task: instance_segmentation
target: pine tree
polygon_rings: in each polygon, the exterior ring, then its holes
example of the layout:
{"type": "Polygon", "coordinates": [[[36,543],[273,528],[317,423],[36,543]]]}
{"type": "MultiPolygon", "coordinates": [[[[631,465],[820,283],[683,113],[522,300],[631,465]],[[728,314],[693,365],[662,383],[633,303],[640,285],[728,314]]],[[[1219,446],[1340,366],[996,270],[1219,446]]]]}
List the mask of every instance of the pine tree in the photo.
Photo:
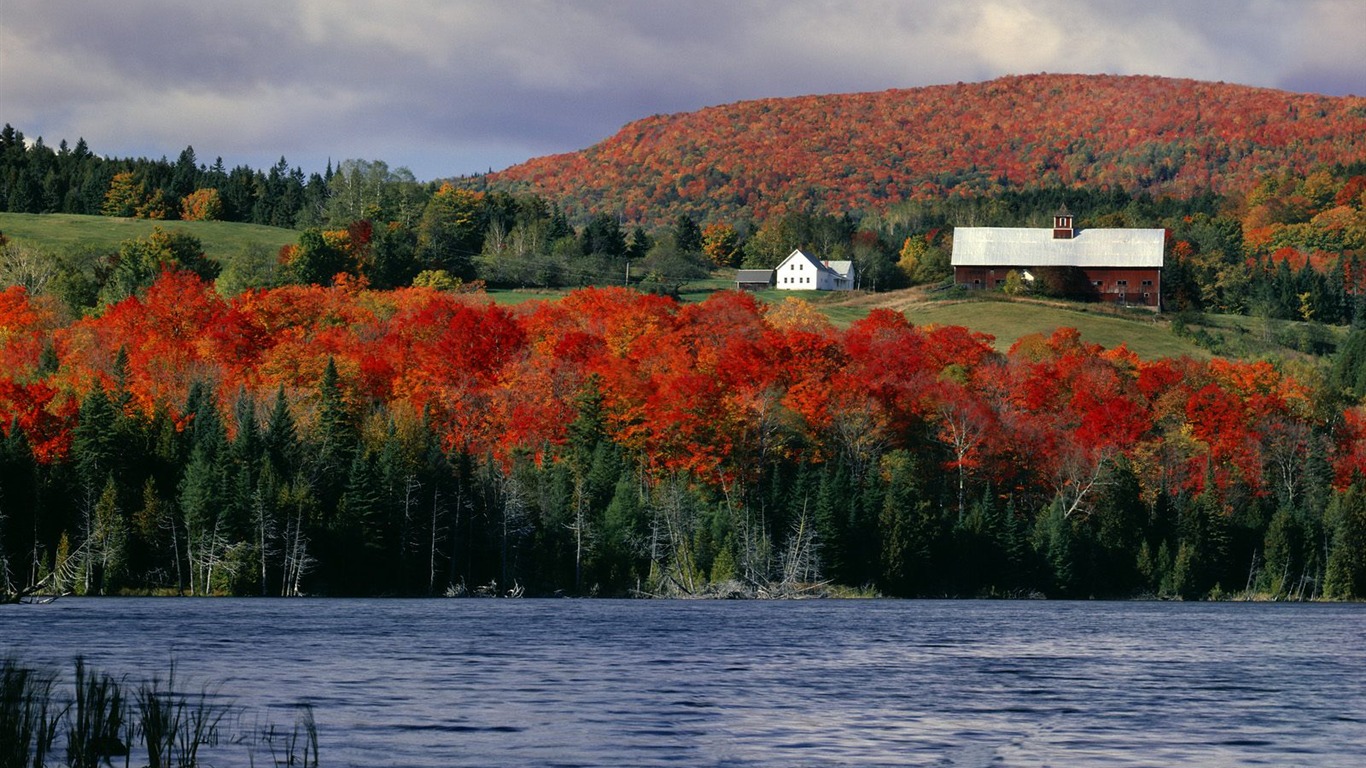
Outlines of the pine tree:
{"type": "Polygon", "coordinates": [[[1331,533],[1325,578],[1324,596],[1334,599],[1358,599],[1366,597],[1366,491],[1359,482],[1334,497],[1327,518],[1331,533]]]}
{"type": "Polygon", "coordinates": [[[880,523],[882,539],[880,584],[894,595],[927,595],[933,578],[932,557],[939,542],[939,519],[919,483],[917,462],[911,452],[899,450],[887,454],[882,460],[882,469],[887,487],[880,523]]]}
{"type": "Polygon", "coordinates": [[[300,449],[297,428],[285,395],[284,386],[277,388],[276,396],[271,407],[262,436],[262,441],[267,460],[277,476],[282,479],[292,476],[298,467],[300,449]]]}
{"type": "Polygon", "coordinates": [[[310,475],[315,478],[319,501],[325,513],[335,510],[344,490],[359,440],[358,430],[347,406],[334,359],[330,357],[319,383],[318,416],[313,438],[312,457],[314,464],[310,475]]]}
{"type": "Polygon", "coordinates": [[[189,587],[191,594],[211,594],[215,569],[221,564],[228,544],[218,506],[224,490],[224,474],[214,450],[206,444],[198,444],[193,447],[179,490],[179,505],[182,513],[186,558],[189,565],[189,587]]]}
{"type": "Polygon", "coordinates": [[[115,470],[116,457],[123,446],[119,446],[114,409],[104,389],[96,387],[82,400],[79,407],[76,424],[72,430],[71,459],[74,465],[82,493],[92,500],[108,475],[115,470]]]}
{"type": "Polygon", "coordinates": [[[1076,554],[1077,546],[1073,520],[1066,515],[1060,501],[1054,501],[1036,520],[1033,539],[1035,551],[1044,568],[1044,577],[1052,593],[1073,596],[1080,586],[1076,580],[1076,554]]]}

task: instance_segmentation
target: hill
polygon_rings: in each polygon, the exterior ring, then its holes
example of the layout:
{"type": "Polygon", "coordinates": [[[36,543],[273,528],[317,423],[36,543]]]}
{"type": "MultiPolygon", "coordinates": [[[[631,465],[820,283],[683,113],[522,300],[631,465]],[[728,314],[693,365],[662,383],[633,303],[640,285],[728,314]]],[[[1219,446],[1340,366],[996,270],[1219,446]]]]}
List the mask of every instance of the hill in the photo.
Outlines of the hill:
{"type": "Polygon", "coordinates": [[[990,194],[1004,190],[1084,185],[1183,197],[1206,191],[1221,193],[1248,191],[1266,172],[1366,161],[1366,98],[1321,96],[1227,84],[1142,76],[1066,75],[1011,76],[987,82],[861,93],[747,101],[680,114],[654,116],[628,124],[612,137],[583,151],[539,158],[477,180],[492,189],[529,189],[556,200],[574,215],[612,210],[630,221],[663,222],[685,212],[700,220],[764,217],[775,212],[812,209],[833,213],[882,210],[904,200],[947,195],[990,194]]]}

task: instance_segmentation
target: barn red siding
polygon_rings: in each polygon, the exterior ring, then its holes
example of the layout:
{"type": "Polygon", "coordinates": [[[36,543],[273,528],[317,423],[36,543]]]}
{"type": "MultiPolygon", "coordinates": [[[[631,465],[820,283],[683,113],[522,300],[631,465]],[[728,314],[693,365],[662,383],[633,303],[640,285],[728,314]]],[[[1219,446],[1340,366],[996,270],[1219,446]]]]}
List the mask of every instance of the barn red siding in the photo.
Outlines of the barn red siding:
{"type": "MultiPolygon", "coordinates": [[[[1075,267],[1073,274],[1082,284],[1067,293],[1070,297],[1082,300],[1103,301],[1160,308],[1161,284],[1161,270],[1157,268],[1075,267]]],[[[955,283],[976,289],[994,289],[1003,287],[1010,271],[1039,273],[1040,267],[1001,266],[991,267],[974,267],[956,266],[955,271],[955,283]]]]}

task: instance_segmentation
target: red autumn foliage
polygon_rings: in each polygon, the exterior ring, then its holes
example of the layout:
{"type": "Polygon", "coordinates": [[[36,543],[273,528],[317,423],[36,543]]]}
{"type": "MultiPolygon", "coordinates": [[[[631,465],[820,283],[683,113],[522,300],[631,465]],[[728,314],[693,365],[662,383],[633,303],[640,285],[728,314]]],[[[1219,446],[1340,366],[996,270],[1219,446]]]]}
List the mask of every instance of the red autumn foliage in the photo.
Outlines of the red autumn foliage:
{"type": "MultiPolygon", "coordinates": [[[[854,467],[881,448],[940,446],[944,470],[987,479],[1004,490],[1019,489],[1081,505],[1106,462],[1127,456],[1145,488],[1198,491],[1208,479],[1261,494],[1304,461],[1311,430],[1329,433],[1314,392],[1267,362],[1142,360],[1129,351],[1086,344],[1073,329],[1020,339],[1005,356],[992,351],[988,338],[954,327],[918,328],[893,311],[876,311],[842,331],[800,304],[764,306],[748,294],[724,292],[691,306],[622,289],[591,289],[509,311],[478,297],[418,288],[382,292],[349,283],[252,291],[224,300],[192,274],[168,270],[145,293],[63,326],[47,304],[13,288],[0,295],[0,430],[22,429],[42,461],[58,461],[67,449],[79,399],[94,387],[126,389],[130,408],[179,416],[194,382],[210,383],[225,408],[243,389],[263,402],[282,386],[307,429],[322,370],[333,360],[349,403],[427,419],[449,450],[508,461],[519,453],[541,460],[557,455],[590,377],[598,389],[607,434],[655,473],[681,473],[721,486],[754,478],[766,460],[800,454],[816,462],[841,455],[854,467]],[[51,345],[58,367],[48,371],[40,361],[51,345]]],[[[1341,416],[1330,457],[1340,482],[1366,469],[1366,428],[1355,410],[1341,416]]]]}
{"type": "Polygon", "coordinates": [[[528,186],[575,212],[614,210],[629,220],[663,223],[682,213],[710,212],[712,220],[763,219],[776,213],[814,207],[833,213],[882,210],[903,200],[1042,186],[1104,186],[1183,197],[1197,191],[1248,192],[1269,166],[1301,173],[1311,167],[1360,160],[1359,136],[1366,134],[1366,99],[1302,94],[1243,86],[1154,77],[1093,75],[1026,75],[975,83],[878,92],[745,101],[681,114],[655,116],[628,124],[612,137],[582,151],[535,159],[487,177],[494,186],[528,186]]]}

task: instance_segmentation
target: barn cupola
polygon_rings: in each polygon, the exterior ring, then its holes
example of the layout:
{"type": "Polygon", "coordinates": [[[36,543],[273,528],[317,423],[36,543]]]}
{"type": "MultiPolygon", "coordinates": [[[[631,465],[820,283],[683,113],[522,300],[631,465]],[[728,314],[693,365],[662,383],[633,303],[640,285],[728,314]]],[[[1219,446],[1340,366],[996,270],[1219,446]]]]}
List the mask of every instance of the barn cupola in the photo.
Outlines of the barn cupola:
{"type": "Polygon", "coordinates": [[[1054,216],[1053,233],[1053,239],[1073,239],[1075,232],[1073,222],[1073,217],[1064,205],[1054,216]]]}

